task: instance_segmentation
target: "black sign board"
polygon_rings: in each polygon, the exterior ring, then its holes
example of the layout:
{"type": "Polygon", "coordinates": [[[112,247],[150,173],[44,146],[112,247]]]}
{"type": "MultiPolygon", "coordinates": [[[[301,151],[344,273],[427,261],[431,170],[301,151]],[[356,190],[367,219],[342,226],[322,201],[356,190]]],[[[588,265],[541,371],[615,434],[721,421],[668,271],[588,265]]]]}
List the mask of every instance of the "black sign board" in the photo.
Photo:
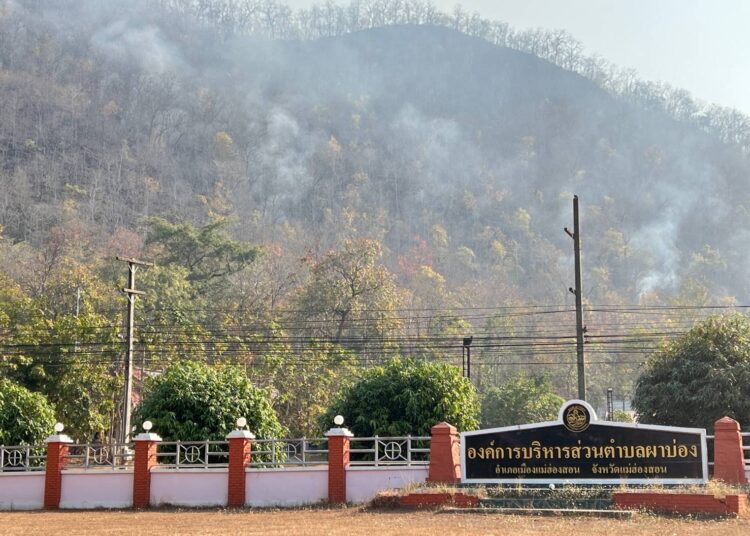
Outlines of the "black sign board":
{"type": "Polygon", "coordinates": [[[705,429],[701,429],[620,423],[597,420],[594,410],[585,401],[573,400],[563,404],[557,421],[467,432],[461,433],[461,460],[462,482],[469,483],[557,483],[606,484],[659,482],[664,484],[705,482],[708,476],[705,429]]]}

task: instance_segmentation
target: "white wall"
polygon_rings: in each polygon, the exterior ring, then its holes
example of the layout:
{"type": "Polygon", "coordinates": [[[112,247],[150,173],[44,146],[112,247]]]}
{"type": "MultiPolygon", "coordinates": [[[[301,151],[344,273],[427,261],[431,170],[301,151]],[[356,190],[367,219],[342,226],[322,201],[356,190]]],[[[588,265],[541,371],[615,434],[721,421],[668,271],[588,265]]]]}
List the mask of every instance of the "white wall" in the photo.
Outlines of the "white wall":
{"type": "Polygon", "coordinates": [[[220,469],[165,469],[153,468],[151,474],[150,501],[151,506],[169,505],[197,507],[202,506],[226,506],[228,498],[228,470],[224,468],[220,469]]]}
{"type": "Polygon", "coordinates": [[[274,506],[296,506],[324,501],[328,500],[328,473],[327,466],[320,467],[307,467],[276,469],[252,469],[246,471],[246,505],[255,507],[274,506]]]}
{"type": "Polygon", "coordinates": [[[94,469],[84,470],[76,469],[62,471],[62,484],[60,504],[60,508],[65,509],[118,508],[127,508],[132,506],[133,484],[133,470],[94,469]]]}
{"type": "Polygon", "coordinates": [[[424,483],[428,476],[428,467],[348,467],[346,474],[346,488],[347,502],[358,503],[367,502],[376,496],[378,492],[388,489],[401,489],[413,483],[424,483]]]}
{"type": "MultiPolygon", "coordinates": [[[[282,506],[297,506],[328,501],[328,466],[277,469],[250,469],[246,471],[246,505],[254,507],[282,506]]],[[[227,502],[227,469],[187,469],[179,470],[153,468],[151,475],[151,489],[150,500],[152,506],[169,505],[198,507],[225,506],[227,502]]],[[[126,508],[132,506],[132,471],[90,470],[63,470],[60,507],[65,509],[88,508],[126,508]]],[[[367,502],[381,490],[402,488],[414,483],[426,482],[428,467],[400,467],[390,468],[350,467],[347,471],[347,501],[355,503],[367,502]]],[[[0,510],[43,508],[44,472],[33,473],[0,473],[0,510]]]]}
{"type": "Polygon", "coordinates": [[[41,471],[37,472],[13,473],[0,473],[0,510],[34,510],[43,508],[44,492],[45,472],[41,471]]]}

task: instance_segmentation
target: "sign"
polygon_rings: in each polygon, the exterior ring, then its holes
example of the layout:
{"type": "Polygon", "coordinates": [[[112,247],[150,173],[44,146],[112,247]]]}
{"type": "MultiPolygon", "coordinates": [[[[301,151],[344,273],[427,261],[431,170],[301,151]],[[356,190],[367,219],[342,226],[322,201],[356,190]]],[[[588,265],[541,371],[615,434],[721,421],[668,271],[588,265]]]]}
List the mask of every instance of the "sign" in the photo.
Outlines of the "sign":
{"type": "Polygon", "coordinates": [[[465,483],[566,483],[593,484],[654,483],[672,484],[705,482],[708,477],[708,470],[705,429],[687,428],[599,421],[592,407],[583,400],[570,400],[563,405],[556,421],[466,432],[461,433],[461,480],[465,483]]]}

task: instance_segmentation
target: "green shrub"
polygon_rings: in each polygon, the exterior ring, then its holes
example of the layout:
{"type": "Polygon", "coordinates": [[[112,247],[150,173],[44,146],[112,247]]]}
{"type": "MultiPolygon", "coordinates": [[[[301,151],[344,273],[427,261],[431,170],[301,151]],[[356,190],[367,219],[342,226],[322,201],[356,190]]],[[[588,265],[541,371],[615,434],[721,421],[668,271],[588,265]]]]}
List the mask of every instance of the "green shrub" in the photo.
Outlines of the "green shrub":
{"type": "Polygon", "coordinates": [[[153,430],[165,440],[195,441],[202,440],[223,440],[235,427],[236,418],[244,416],[247,420],[247,427],[259,438],[279,438],[284,436],[285,431],[279,422],[266,391],[253,386],[242,369],[231,366],[214,367],[196,362],[187,362],[171,366],[161,375],[151,379],[147,382],[145,399],[135,412],[134,423],[140,424],[145,420],[152,420],[153,430]]]}
{"type": "Polygon", "coordinates": [[[520,375],[500,386],[491,388],[486,391],[482,399],[481,421],[483,428],[489,428],[547,421],[556,419],[564,399],[553,392],[551,383],[547,377],[543,376],[539,377],[520,375]]]}
{"type": "Polygon", "coordinates": [[[469,380],[462,377],[458,368],[448,364],[411,359],[394,359],[385,366],[366,370],[360,380],[345,388],[336,401],[323,416],[320,423],[324,430],[332,426],[333,416],[340,414],[345,417],[345,424],[356,436],[365,437],[377,435],[384,436],[429,435],[431,427],[439,422],[444,421],[456,426],[459,430],[477,429],[479,408],[476,390],[469,380]]]}
{"type": "Polygon", "coordinates": [[[8,445],[39,444],[52,433],[55,420],[55,413],[53,407],[42,394],[35,393],[13,382],[2,379],[0,383],[0,444],[8,445]]]}

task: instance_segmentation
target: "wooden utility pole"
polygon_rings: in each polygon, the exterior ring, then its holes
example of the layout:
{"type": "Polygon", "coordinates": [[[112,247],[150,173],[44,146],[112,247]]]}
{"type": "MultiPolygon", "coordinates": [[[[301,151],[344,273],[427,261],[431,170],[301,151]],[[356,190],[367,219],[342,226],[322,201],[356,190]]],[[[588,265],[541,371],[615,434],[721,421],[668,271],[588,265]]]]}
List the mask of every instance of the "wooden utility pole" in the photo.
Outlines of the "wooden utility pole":
{"type": "Polygon", "coordinates": [[[117,260],[128,263],[128,287],[121,289],[125,294],[128,301],[127,318],[126,347],[125,370],[125,381],[123,397],[123,418],[122,427],[119,439],[121,443],[128,443],[130,438],[132,405],[133,365],[134,359],[134,314],[135,300],[138,295],[145,296],[145,292],[139,291],[135,289],[135,274],[139,266],[153,266],[153,263],[142,261],[136,259],[128,258],[116,257],[117,260]]]}
{"type": "Polygon", "coordinates": [[[582,298],[581,267],[581,249],[580,236],[579,215],[578,196],[574,194],[573,203],[574,231],[571,233],[567,227],[563,230],[574,240],[574,252],[575,288],[569,288],[569,291],[575,295],[576,315],[576,338],[577,360],[578,392],[578,398],[581,400],[586,400],[585,366],[584,349],[584,334],[586,329],[583,323],[582,298]]]}
{"type": "Polygon", "coordinates": [[[471,381],[471,354],[470,352],[471,348],[471,344],[473,340],[473,336],[463,337],[463,348],[466,353],[466,365],[465,374],[467,378],[471,381]]]}

